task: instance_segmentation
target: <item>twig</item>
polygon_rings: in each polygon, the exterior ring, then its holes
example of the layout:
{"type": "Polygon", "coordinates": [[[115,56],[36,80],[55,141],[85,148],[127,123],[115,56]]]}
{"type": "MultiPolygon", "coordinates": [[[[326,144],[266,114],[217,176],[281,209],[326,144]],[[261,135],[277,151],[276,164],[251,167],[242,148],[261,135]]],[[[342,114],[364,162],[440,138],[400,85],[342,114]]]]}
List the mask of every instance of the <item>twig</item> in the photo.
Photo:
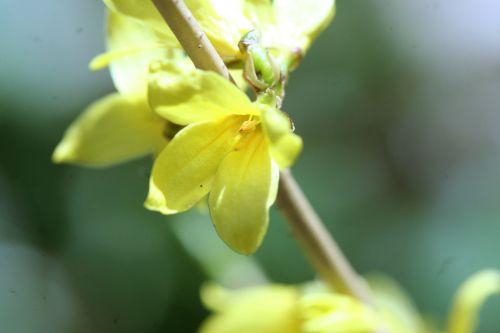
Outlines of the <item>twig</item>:
{"type": "Polygon", "coordinates": [[[292,229],[295,236],[304,248],[309,258],[322,278],[325,281],[341,292],[347,293],[355,297],[368,304],[372,305],[371,293],[363,280],[357,275],[337,244],[334,240],[309,202],[305,195],[289,170],[283,170],[280,175],[279,189],[277,203],[282,213],[286,218],[292,229]]]}
{"type": "Polygon", "coordinates": [[[224,62],[218,54],[211,42],[210,42],[198,23],[182,0],[170,0],[166,1],[160,0],[153,0],[153,2],[184,49],[191,59],[194,65],[199,69],[213,71],[234,83],[235,82],[231,76],[224,62]]]}
{"type": "MultiPolygon", "coordinates": [[[[289,170],[283,170],[280,175],[280,184],[277,203],[295,235],[323,280],[338,290],[349,294],[368,304],[372,305],[372,299],[368,288],[363,281],[355,272],[313,209],[289,170]]],[[[214,71],[229,79],[230,75],[226,66],[182,0],[152,0],[155,5],[197,68],[214,71]]]]}

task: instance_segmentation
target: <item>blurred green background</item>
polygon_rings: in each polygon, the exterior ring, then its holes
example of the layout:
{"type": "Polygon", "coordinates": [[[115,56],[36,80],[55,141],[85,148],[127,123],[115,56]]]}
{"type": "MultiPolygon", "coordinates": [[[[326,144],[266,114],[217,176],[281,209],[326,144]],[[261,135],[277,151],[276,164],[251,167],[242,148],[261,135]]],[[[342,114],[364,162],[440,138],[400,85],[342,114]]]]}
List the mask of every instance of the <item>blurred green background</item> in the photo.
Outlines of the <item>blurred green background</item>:
{"type": "MultiPolygon", "coordinates": [[[[290,79],[284,109],[293,116],[298,131],[307,145],[294,170],[297,178],[351,261],[360,272],[383,271],[396,278],[410,292],[420,310],[443,321],[457,286],[475,271],[489,267],[500,269],[500,2],[493,0],[459,1],[338,0],[337,16],[290,79]]],[[[52,165],[50,154],[70,122],[92,101],[114,90],[107,71],[92,73],[86,67],[91,58],[104,50],[103,22],[104,7],[99,0],[65,0],[29,1],[1,0],[0,5],[0,328],[8,333],[71,332],[193,332],[207,314],[198,300],[199,286],[208,278],[190,251],[186,251],[175,233],[209,248],[204,255],[221,266],[227,262],[237,266],[238,258],[215,239],[208,217],[194,212],[168,219],[142,208],[151,161],[146,159],[103,170],[52,165]]],[[[293,283],[306,281],[315,277],[278,213],[273,210],[270,231],[255,258],[273,281],[293,283]]],[[[499,332],[500,298],[490,300],[482,313],[479,333],[499,332]]],[[[243,279],[253,279],[242,270],[243,279]]]]}

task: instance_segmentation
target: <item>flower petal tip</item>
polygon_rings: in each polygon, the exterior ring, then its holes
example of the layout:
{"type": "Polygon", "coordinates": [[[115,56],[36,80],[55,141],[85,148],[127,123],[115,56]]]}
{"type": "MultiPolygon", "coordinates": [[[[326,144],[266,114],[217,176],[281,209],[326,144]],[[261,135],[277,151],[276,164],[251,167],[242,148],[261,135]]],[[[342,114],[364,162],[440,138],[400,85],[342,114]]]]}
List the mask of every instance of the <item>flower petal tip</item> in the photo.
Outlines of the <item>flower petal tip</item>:
{"type": "Polygon", "coordinates": [[[62,140],[56,147],[51,157],[52,162],[56,164],[59,164],[71,162],[74,160],[74,147],[65,140],[62,140]]]}
{"type": "MultiPolygon", "coordinates": [[[[260,247],[262,243],[264,237],[267,231],[267,227],[256,239],[251,239],[245,235],[232,234],[228,235],[224,233],[218,229],[216,224],[214,223],[217,233],[220,239],[232,250],[237,253],[242,255],[249,256],[253,255],[260,247]]],[[[213,214],[212,219],[213,221],[213,214]]]]}
{"type": "Polygon", "coordinates": [[[109,61],[106,56],[106,54],[102,54],[94,57],[90,62],[88,66],[89,70],[93,71],[97,71],[102,69],[108,66],[109,65],[109,61]]]}
{"type": "Polygon", "coordinates": [[[475,331],[479,321],[479,313],[482,306],[489,297],[500,293],[500,271],[493,269],[488,269],[477,272],[473,275],[461,285],[455,297],[454,303],[449,317],[448,328],[448,332],[459,333],[471,333],[475,331]]]}
{"type": "Polygon", "coordinates": [[[226,242],[227,245],[234,251],[242,255],[249,256],[253,255],[258,249],[260,247],[260,243],[257,245],[253,245],[241,246],[241,244],[237,245],[232,245],[226,242]]]}
{"type": "Polygon", "coordinates": [[[143,205],[146,209],[153,211],[158,212],[164,215],[170,215],[178,213],[180,211],[170,209],[167,207],[164,200],[159,200],[159,198],[155,197],[154,197],[150,195],[146,200],[143,205]]]}

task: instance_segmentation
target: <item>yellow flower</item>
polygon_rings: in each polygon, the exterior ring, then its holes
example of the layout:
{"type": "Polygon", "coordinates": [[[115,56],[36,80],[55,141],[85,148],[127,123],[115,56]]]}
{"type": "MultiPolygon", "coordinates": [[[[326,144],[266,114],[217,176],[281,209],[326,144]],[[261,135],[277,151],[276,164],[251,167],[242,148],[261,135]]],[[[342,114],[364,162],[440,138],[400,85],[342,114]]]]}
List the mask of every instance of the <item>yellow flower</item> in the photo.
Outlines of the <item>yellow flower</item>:
{"type": "Polygon", "coordinates": [[[274,285],[246,288],[241,290],[231,291],[212,285],[202,288],[202,300],[207,308],[215,313],[201,326],[199,333],[301,333],[300,324],[299,299],[300,295],[299,290],[292,286],[274,285]]]}
{"type": "Polygon", "coordinates": [[[371,333],[378,326],[378,320],[373,310],[349,297],[334,293],[328,292],[322,288],[302,288],[286,285],[272,285],[252,287],[231,291],[213,285],[209,285],[202,288],[202,300],[205,306],[214,313],[204,322],[199,330],[200,333],[342,333],[371,333]]]}
{"type": "MultiPolygon", "coordinates": [[[[299,49],[304,54],[318,33],[326,27],[333,17],[334,11],[334,0],[194,0],[186,0],[185,2],[221,56],[226,61],[231,61],[242,58],[237,44],[243,36],[251,30],[258,29],[263,33],[265,47],[276,48],[289,52],[299,49]]],[[[134,18],[146,24],[161,35],[163,39],[172,41],[175,39],[151,1],[137,0],[104,0],[107,6],[113,10],[134,18]]]]}
{"type": "MultiPolygon", "coordinates": [[[[212,285],[204,286],[201,295],[204,305],[214,313],[204,322],[199,331],[201,333],[249,333],[253,332],[268,333],[373,333],[380,329],[387,333],[437,333],[442,331],[428,325],[420,316],[410,298],[393,280],[383,276],[372,276],[368,281],[374,293],[375,307],[371,308],[350,297],[329,291],[320,285],[314,285],[305,288],[296,286],[272,285],[246,288],[239,290],[231,291],[212,285]]],[[[455,299],[449,318],[447,333],[473,333],[476,326],[478,311],[488,296],[500,292],[500,271],[487,270],[475,274],[460,287],[455,299]]]]}
{"type": "Polygon", "coordinates": [[[371,333],[384,326],[383,321],[379,318],[374,310],[366,305],[350,297],[336,293],[330,292],[323,288],[314,288],[317,290],[307,290],[303,292],[299,303],[300,309],[301,328],[300,333],[371,333]]]}
{"type": "Polygon", "coordinates": [[[258,248],[267,229],[269,208],[275,200],[279,175],[278,163],[282,168],[291,165],[303,146],[301,138],[292,133],[289,119],[275,108],[251,102],[245,93],[215,73],[182,68],[171,61],[152,65],[149,89],[149,101],[156,113],[173,123],[185,126],[156,158],[151,177],[149,194],[145,204],[147,208],[167,214],[181,212],[190,208],[209,193],[209,207],[213,222],[220,237],[237,252],[250,254],[258,248]]]}
{"type": "MultiPolygon", "coordinates": [[[[204,120],[225,121],[225,116],[230,116],[232,112],[239,113],[239,117],[229,117],[229,123],[241,122],[238,128],[238,138],[226,144],[229,150],[241,148],[241,152],[233,154],[222,162],[222,154],[219,162],[224,165],[218,173],[218,187],[211,198],[212,215],[217,224],[217,230],[231,246],[245,253],[253,252],[260,242],[267,228],[268,214],[267,210],[274,200],[277,186],[277,169],[268,152],[273,151],[274,160],[285,167],[290,164],[300,150],[301,139],[290,133],[290,121],[276,109],[263,110],[249,102],[244,93],[212,73],[195,72],[192,63],[175,44],[161,41],[158,34],[142,23],[111,11],[108,18],[108,51],[94,59],[90,65],[92,69],[98,69],[109,65],[112,77],[118,92],[106,96],[91,104],[71,125],[53,153],[53,162],[102,167],[150,154],[158,155],[181,126],[204,120]],[[154,100],[161,103],[164,98],[171,100],[160,109],[168,108],[168,103],[180,103],[170,109],[171,115],[156,113],[151,109],[147,94],[149,63],[164,59],[172,59],[170,74],[162,79],[171,81],[167,91],[154,100]],[[232,187],[220,188],[226,184],[237,185],[223,179],[234,175],[223,171],[237,172],[233,164],[237,164],[239,156],[252,149],[257,153],[246,161],[246,165],[258,164],[259,168],[253,168],[242,177],[242,185],[246,179],[247,191],[238,191],[232,187]],[[202,87],[196,100],[184,102],[180,99],[193,93],[193,87],[209,82],[208,90],[202,87]],[[265,136],[260,121],[265,115],[270,121],[265,136]],[[228,197],[228,192],[244,196],[240,198],[228,197]],[[234,212],[224,208],[236,204],[234,212]],[[235,216],[246,209],[247,213],[243,217],[235,216]],[[249,114],[253,116],[242,126],[249,114]],[[231,104],[224,104],[226,96],[231,104]],[[235,219],[239,224],[229,225],[235,219]],[[186,121],[178,118],[187,117],[186,121]],[[208,110],[201,112],[207,106],[208,110]]],[[[168,199],[163,207],[159,202],[163,189],[170,189],[171,183],[159,184],[154,196],[156,188],[152,188],[147,204],[150,208],[170,213],[190,208],[176,206],[185,199],[188,182],[181,183],[179,188],[167,193],[181,196],[173,201],[168,199]]],[[[178,143],[164,153],[155,165],[154,170],[162,170],[165,163],[170,164],[165,157],[176,147],[178,143]]],[[[211,188],[211,174],[203,182],[195,185],[204,187],[201,192],[211,188]]],[[[209,163],[200,167],[204,170],[212,170],[209,163]]],[[[152,179],[162,177],[160,172],[154,172],[152,179]]],[[[189,146],[196,147],[195,139],[189,146]]],[[[236,77],[242,78],[240,70],[236,77]]],[[[180,136],[175,142],[182,141],[180,136]]]]}
{"type": "Polygon", "coordinates": [[[166,134],[169,128],[168,122],[154,113],[148,105],[147,96],[147,78],[149,63],[154,60],[169,58],[177,58],[179,65],[187,62],[176,51],[168,49],[168,45],[158,43],[157,36],[149,29],[141,24],[116,13],[110,13],[108,17],[108,27],[107,36],[108,52],[98,57],[91,63],[91,67],[95,69],[105,66],[109,64],[113,80],[118,92],[106,96],[91,104],[69,128],[53,153],[53,160],[57,163],[70,163],[91,166],[106,166],[122,162],[149,154],[159,152],[167,142],[166,134]]]}

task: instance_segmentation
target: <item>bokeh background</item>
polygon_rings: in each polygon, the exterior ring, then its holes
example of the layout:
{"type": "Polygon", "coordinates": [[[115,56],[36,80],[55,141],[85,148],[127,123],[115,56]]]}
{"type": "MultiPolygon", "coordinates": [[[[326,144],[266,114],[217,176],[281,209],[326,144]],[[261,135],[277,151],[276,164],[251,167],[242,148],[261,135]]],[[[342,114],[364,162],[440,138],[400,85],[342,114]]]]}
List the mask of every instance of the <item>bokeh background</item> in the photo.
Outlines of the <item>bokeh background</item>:
{"type": "MultiPolygon", "coordinates": [[[[338,0],[337,18],[321,36],[289,83],[285,104],[307,146],[294,169],[297,178],[345,252],[359,272],[383,271],[397,279],[408,290],[421,311],[443,321],[457,285],[474,272],[486,267],[500,268],[500,2],[493,0],[457,1],[338,0]]],[[[286,283],[304,282],[315,277],[278,213],[273,210],[270,231],[255,258],[247,260],[233,254],[216,240],[207,216],[195,211],[169,219],[142,208],[151,160],[145,159],[102,170],[53,165],[49,156],[67,126],[88,103],[114,90],[107,71],[92,73],[86,68],[90,59],[104,50],[103,24],[104,6],[97,0],[0,1],[0,328],[8,333],[125,332],[193,332],[207,314],[197,297],[200,285],[209,278],[205,272],[224,276],[234,283],[260,279],[247,266],[258,261],[271,280],[286,283]]],[[[479,333],[494,333],[500,331],[500,298],[490,300],[482,313],[479,333]]]]}

